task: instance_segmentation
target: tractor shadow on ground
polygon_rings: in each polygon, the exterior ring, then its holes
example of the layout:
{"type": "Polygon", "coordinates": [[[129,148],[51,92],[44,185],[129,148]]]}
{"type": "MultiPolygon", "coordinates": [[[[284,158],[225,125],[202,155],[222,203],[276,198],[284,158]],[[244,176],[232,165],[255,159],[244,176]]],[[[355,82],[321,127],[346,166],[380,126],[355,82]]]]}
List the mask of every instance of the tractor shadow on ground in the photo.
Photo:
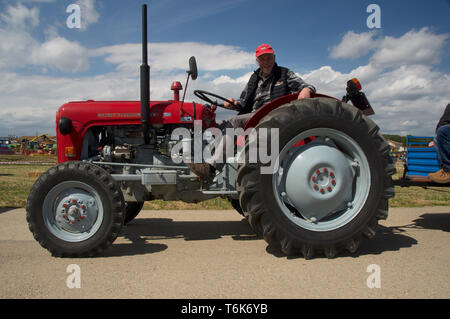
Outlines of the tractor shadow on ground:
{"type": "MultiPolygon", "coordinates": [[[[337,257],[351,257],[355,258],[366,255],[378,255],[388,251],[397,251],[403,248],[409,248],[419,243],[416,239],[406,234],[409,229],[424,230],[438,230],[446,232],[450,232],[450,213],[424,213],[409,224],[398,226],[393,226],[387,227],[379,224],[375,237],[369,240],[366,238],[363,239],[357,252],[353,254],[347,251],[342,251],[337,257]]],[[[290,256],[288,257],[277,248],[269,245],[266,250],[270,253],[277,257],[286,257],[289,259],[302,258],[302,256],[290,256]]],[[[314,257],[324,257],[315,255],[314,257]]]]}
{"type": "Polygon", "coordinates": [[[14,210],[19,208],[21,207],[0,207],[0,214],[5,213],[9,211],[14,210]]]}
{"type": "Polygon", "coordinates": [[[124,227],[119,235],[119,239],[125,239],[130,241],[130,243],[116,243],[103,253],[102,257],[139,255],[160,252],[168,248],[166,244],[155,243],[155,241],[168,239],[181,238],[187,241],[208,240],[212,240],[230,236],[235,240],[254,240],[259,239],[250,227],[245,219],[238,221],[175,221],[169,218],[137,218],[124,227]]]}
{"type": "MultiPolygon", "coordinates": [[[[140,255],[164,251],[169,246],[154,241],[168,239],[181,238],[187,241],[194,240],[212,240],[230,236],[235,240],[263,240],[254,233],[245,219],[238,221],[174,221],[169,218],[137,218],[123,228],[119,238],[127,239],[131,243],[117,243],[102,254],[103,257],[140,255]]],[[[355,258],[366,255],[377,255],[389,251],[397,251],[404,248],[409,248],[418,243],[416,239],[407,234],[408,229],[424,229],[450,231],[450,213],[426,213],[406,225],[387,227],[379,224],[375,237],[369,240],[364,238],[357,252],[353,254],[346,251],[341,251],[338,257],[351,257],[355,258]]],[[[286,256],[279,248],[268,244],[266,251],[276,257],[289,259],[304,258],[300,256],[286,256]]],[[[325,258],[321,255],[314,255],[314,258],[325,258]]]]}
{"type": "Polygon", "coordinates": [[[440,230],[446,232],[450,232],[450,213],[424,213],[417,219],[412,222],[414,224],[402,226],[408,228],[425,229],[436,230],[440,230]]]}
{"type": "MultiPolygon", "coordinates": [[[[356,258],[367,255],[377,255],[389,251],[397,251],[403,248],[409,248],[418,243],[417,240],[403,233],[406,231],[398,227],[392,227],[378,226],[377,232],[373,238],[369,240],[367,238],[363,238],[358,249],[355,253],[351,253],[343,248],[336,256],[337,258],[342,257],[349,257],[356,258]]],[[[276,257],[292,259],[303,258],[303,255],[288,256],[282,252],[279,248],[268,244],[266,251],[276,257]]],[[[313,255],[313,259],[318,258],[326,258],[324,254],[319,251],[313,255]]]]}
{"type": "Polygon", "coordinates": [[[449,232],[450,230],[450,213],[425,213],[420,216],[409,224],[398,226],[385,227],[380,225],[375,237],[371,240],[365,240],[361,246],[360,251],[356,254],[360,255],[367,254],[379,254],[385,251],[393,251],[398,250],[401,248],[407,248],[417,244],[417,240],[404,234],[410,229],[421,230],[439,230],[449,232]]]}

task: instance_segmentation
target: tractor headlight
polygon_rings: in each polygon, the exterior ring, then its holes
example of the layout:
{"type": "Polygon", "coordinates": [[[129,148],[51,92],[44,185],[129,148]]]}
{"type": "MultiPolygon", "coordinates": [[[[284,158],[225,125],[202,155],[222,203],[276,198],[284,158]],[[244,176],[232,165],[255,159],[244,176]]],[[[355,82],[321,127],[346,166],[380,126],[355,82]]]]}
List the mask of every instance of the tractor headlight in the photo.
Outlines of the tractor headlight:
{"type": "Polygon", "coordinates": [[[72,122],[69,118],[63,117],[58,121],[58,126],[59,130],[62,135],[66,135],[70,133],[72,129],[72,122]]]}

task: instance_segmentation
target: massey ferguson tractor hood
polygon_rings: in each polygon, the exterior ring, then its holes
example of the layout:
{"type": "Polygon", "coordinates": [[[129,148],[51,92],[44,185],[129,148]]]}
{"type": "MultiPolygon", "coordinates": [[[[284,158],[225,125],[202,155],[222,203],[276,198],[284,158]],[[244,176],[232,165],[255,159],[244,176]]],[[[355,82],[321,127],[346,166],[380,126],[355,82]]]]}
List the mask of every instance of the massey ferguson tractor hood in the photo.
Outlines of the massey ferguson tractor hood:
{"type": "MultiPolygon", "coordinates": [[[[97,125],[141,124],[140,101],[90,101],[69,102],[61,106],[57,112],[56,120],[59,134],[67,135],[60,131],[61,119],[69,119],[74,127],[79,131],[97,125]]],[[[150,104],[150,125],[161,125],[187,123],[191,123],[195,120],[201,120],[204,126],[209,127],[215,125],[215,113],[211,110],[201,104],[191,103],[182,103],[178,101],[152,101],[150,104]]]]}

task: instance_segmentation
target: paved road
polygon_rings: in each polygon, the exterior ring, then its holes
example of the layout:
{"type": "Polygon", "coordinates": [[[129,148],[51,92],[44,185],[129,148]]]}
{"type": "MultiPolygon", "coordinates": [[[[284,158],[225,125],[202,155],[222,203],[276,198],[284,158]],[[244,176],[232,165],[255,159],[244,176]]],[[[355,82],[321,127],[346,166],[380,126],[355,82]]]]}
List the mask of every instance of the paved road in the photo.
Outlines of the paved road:
{"type": "Polygon", "coordinates": [[[349,254],[335,259],[317,258],[310,260],[299,258],[289,259],[267,246],[263,240],[256,239],[246,222],[235,211],[144,211],[124,229],[112,247],[100,257],[88,259],[68,259],[54,258],[35,241],[27,228],[24,209],[8,210],[0,207],[0,298],[294,298],[450,298],[450,207],[437,207],[390,209],[390,219],[382,223],[379,231],[373,240],[364,242],[359,252],[353,256],[349,254]],[[80,288],[68,289],[66,281],[73,273],[66,270],[71,263],[80,266],[80,288]],[[380,283],[380,288],[368,288],[367,281],[373,285],[380,283]]]}

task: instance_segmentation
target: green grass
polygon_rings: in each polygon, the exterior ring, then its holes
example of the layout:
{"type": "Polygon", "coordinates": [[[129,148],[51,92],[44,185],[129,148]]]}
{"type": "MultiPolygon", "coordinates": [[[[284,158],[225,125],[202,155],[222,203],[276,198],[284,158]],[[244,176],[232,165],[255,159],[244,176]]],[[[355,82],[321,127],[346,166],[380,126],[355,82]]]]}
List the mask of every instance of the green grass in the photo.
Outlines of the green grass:
{"type": "Polygon", "coordinates": [[[0,164],[0,207],[25,207],[28,194],[30,189],[37,178],[36,173],[41,173],[52,166],[34,165],[4,165],[0,164]],[[29,177],[29,174],[34,175],[34,177],[29,177]]]}
{"type": "MultiPolygon", "coordinates": [[[[32,157],[28,157],[17,155],[0,155],[0,162],[0,207],[25,207],[28,194],[31,187],[38,176],[53,165],[39,165],[37,164],[25,165],[20,164],[21,161],[43,161],[45,162],[52,161],[56,163],[56,158],[44,155],[32,157]],[[1,162],[16,161],[18,164],[7,165],[1,163],[1,162]]],[[[390,200],[390,207],[412,207],[435,206],[446,206],[450,205],[450,187],[433,187],[429,189],[424,189],[420,187],[396,187],[396,197],[390,200]]],[[[195,204],[186,203],[179,201],[169,201],[157,200],[145,203],[144,209],[153,210],[175,210],[180,209],[184,210],[217,209],[233,209],[227,199],[219,198],[214,199],[195,204]]],[[[399,178],[402,173],[402,169],[399,165],[397,175],[393,178],[399,178]]]]}
{"type": "MultiPolygon", "coordinates": [[[[412,207],[435,206],[446,206],[450,205],[450,187],[432,187],[426,188],[414,186],[410,187],[403,187],[395,186],[395,197],[389,201],[391,207],[412,207]]],[[[396,169],[397,167],[397,173],[392,177],[395,179],[399,179],[403,174],[403,167],[401,163],[397,162],[396,169]]]]}
{"type": "Polygon", "coordinates": [[[28,156],[19,154],[9,155],[0,154],[0,166],[2,162],[18,162],[16,163],[25,162],[41,162],[52,163],[56,164],[57,163],[57,159],[55,155],[36,154],[32,156],[28,156]]]}
{"type": "Polygon", "coordinates": [[[450,187],[432,187],[425,189],[421,187],[395,187],[396,194],[394,198],[390,200],[390,207],[412,207],[435,206],[450,206],[450,187]]]}
{"type": "MultiPolygon", "coordinates": [[[[40,174],[44,172],[54,165],[40,165],[39,162],[52,162],[57,164],[56,157],[47,155],[23,156],[25,155],[0,155],[0,203],[0,207],[25,207],[28,194],[33,184],[40,174]],[[36,164],[19,164],[22,162],[36,162],[36,164]],[[17,164],[1,164],[3,162],[17,162],[17,164]]],[[[193,210],[216,209],[233,209],[227,199],[218,198],[195,204],[186,203],[179,201],[171,201],[155,200],[144,204],[144,209],[151,210],[193,210]]]]}

